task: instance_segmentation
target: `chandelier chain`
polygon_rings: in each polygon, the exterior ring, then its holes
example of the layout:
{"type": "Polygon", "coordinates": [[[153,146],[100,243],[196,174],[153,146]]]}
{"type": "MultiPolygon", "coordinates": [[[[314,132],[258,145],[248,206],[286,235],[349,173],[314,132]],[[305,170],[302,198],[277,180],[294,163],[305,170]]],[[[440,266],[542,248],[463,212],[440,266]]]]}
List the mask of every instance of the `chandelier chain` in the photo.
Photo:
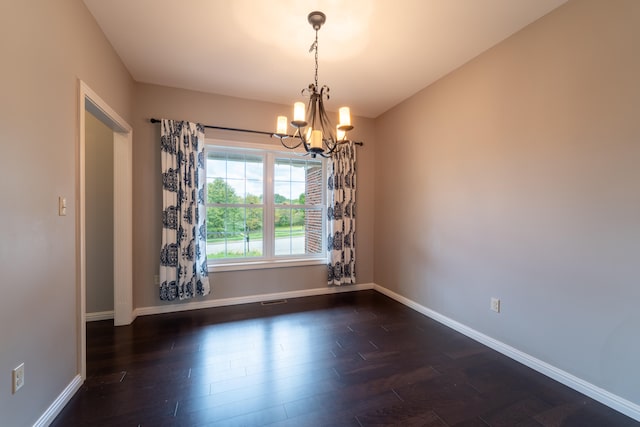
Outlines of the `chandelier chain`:
{"type": "Polygon", "coordinates": [[[318,87],[318,30],[316,30],[315,33],[315,41],[314,45],[315,53],[315,82],[316,90],[318,87]]]}

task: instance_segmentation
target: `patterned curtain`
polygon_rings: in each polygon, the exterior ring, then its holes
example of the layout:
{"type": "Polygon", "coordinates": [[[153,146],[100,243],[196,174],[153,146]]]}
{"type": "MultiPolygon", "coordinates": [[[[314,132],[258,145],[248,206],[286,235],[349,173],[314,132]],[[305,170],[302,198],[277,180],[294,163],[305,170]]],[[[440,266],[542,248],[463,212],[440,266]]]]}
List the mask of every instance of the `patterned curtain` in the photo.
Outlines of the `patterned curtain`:
{"type": "Polygon", "coordinates": [[[356,283],[355,258],[355,221],[356,199],[356,154],[353,142],[349,142],[338,148],[334,154],[328,161],[328,192],[327,196],[328,210],[328,220],[327,227],[328,231],[327,248],[329,257],[328,272],[328,284],[335,286],[356,283]]]}
{"type": "Polygon", "coordinates": [[[210,292],[206,256],[206,233],[205,180],[204,127],[199,124],[162,119],[161,127],[161,159],[163,194],[162,231],[162,242],[160,260],[160,299],[171,301],[177,298],[181,300],[205,295],[210,292]]]}

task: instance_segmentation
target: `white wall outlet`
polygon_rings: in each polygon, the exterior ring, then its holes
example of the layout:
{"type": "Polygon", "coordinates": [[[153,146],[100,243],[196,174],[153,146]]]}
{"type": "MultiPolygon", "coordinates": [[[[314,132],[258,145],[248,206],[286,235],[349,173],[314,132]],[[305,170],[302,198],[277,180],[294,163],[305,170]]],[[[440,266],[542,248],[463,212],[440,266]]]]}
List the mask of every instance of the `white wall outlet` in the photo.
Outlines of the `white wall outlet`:
{"type": "Polygon", "coordinates": [[[154,274],[154,285],[159,285],[160,283],[160,277],[157,273],[155,276],[154,274]]]}
{"type": "Polygon", "coordinates": [[[490,305],[491,310],[497,313],[501,312],[500,311],[500,299],[493,297],[491,299],[491,307],[490,305]]]}
{"type": "Polygon", "coordinates": [[[18,390],[24,386],[24,363],[21,363],[18,367],[14,368],[12,372],[12,393],[15,394],[18,390]]]}

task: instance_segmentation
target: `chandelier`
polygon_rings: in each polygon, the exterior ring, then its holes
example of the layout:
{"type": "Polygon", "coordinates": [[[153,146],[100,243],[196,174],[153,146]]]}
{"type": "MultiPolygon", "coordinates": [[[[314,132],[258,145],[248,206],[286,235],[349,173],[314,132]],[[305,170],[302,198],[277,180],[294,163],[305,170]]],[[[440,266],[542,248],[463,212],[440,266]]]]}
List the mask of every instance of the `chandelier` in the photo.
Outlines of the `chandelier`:
{"type": "Polygon", "coordinates": [[[307,154],[314,158],[318,155],[329,158],[339,145],[349,142],[345,134],[352,129],[349,107],[340,107],[339,112],[339,124],[334,129],[325,110],[324,101],[329,99],[329,87],[325,85],[320,87],[318,83],[318,31],[326,20],[325,13],[314,11],[308,15],[308,21],[315,31],[315,39],[308,52],[315,52],[315,80],[306,88],[302,90],[300,94],[309,96],[308,106],[305,113],[305,105],[302,101],[294,103],[294,116],[290,124],[295,130],[293,135],[288,135],[287,116],[277,116],[277,129],[274,135],[279,138],[283,146],[289,149],[296,149],[302,145],[307,154]]]}

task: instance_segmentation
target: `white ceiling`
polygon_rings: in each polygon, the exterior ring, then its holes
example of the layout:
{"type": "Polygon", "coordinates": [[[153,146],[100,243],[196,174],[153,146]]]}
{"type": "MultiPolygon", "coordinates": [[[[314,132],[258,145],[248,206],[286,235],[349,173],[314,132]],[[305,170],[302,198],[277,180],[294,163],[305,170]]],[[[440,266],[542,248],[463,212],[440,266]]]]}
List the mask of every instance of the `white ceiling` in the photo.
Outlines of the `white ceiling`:
{"type": "Polygon", "coordinates": [[[319,10],[327,14],[327,22],[319,32],[319,83],[331,87],[327,108],[336,111],[342,104],[351,106],[353,114],[368,117],[377,116],[565,2],[566,0],[220,0],[83,0],[136,81],[278,103],[289,104],[300,98],[300,91],[313,81],[314,58],[308,50],[316,35],[306,19],[309,12],[319,10]]]}

